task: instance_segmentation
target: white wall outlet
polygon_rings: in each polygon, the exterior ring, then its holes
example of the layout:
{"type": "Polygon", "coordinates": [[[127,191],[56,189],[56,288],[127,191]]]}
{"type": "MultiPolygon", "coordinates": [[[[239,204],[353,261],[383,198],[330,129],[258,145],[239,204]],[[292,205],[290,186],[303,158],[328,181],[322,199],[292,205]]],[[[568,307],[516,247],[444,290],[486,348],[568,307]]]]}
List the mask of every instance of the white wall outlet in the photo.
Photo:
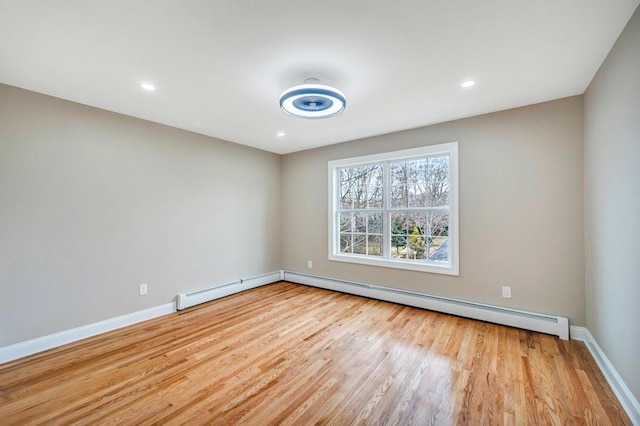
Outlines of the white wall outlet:
{"type": "Polygon", "coordinates": [[[139,285],[139,294],[140,296],[145,295],[148,293],[148,285],[145,283],[139,285]]]}
{"type": "Polygon", "coordinates": [[[311,260],[309,260],[308,263],[308,268],[311,269],[312,269],[313,265],[311,260]]]}
{"type": "Polygon", "coordinates": [[[502,297],[505,298],[511,298],[511,287],[509,286],[503,286],[502,289],[502,297]]]}

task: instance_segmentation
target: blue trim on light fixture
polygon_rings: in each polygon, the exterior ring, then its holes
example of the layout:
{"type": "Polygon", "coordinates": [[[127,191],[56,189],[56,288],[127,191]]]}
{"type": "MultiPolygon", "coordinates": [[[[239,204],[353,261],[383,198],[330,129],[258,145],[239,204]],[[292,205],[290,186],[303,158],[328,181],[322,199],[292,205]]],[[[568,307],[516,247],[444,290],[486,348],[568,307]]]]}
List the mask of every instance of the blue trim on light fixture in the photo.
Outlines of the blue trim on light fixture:
{"type": "Polygon", "coordinates": [[[326,118],[334,116],[341,113],[345,109],[346,103],[346,99],[343,93],[336,89],[329,86],[318,84],[303,84],[305,85],[295,86],[284,91],[280,97],[280,106],[283,111],[295,117],[313,119],[326,118]]]}
{"type": "Polygon", "coordinates": [[[330,99],[326,97],[315,95],[306,95],[298,98],[293,101],[293,106],[298,109],[306,111],[323,111],[327,109],[331,108],[334,102],[330,99]]]}

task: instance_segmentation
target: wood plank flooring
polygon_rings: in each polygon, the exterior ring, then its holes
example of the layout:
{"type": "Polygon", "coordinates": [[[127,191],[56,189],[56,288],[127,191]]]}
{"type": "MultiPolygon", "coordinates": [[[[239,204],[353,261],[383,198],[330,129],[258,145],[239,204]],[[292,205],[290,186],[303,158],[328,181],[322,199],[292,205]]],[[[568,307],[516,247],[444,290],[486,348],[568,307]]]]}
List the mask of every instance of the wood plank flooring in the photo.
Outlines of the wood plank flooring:
{"type": "Polygon", "coordinates": [[[241,293],[184,311],[91,338],[0,366],[0,423],[4,425],[45,424],[141,424],[350,425],[357,424],[408,425],[562,425],[569,424],[626,425],[631,424],[583,343],[563,340],[550,336],[284,282],[241,293]]]}

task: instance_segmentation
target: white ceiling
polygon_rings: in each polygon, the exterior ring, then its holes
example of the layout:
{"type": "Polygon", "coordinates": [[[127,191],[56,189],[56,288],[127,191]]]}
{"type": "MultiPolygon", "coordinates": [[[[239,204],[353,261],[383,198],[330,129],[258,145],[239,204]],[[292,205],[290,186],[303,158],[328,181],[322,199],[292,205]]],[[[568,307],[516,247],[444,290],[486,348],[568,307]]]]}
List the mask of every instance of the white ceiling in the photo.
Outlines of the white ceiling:
{"type": "Polygon", "coordinates": [[[583,93],[638,4],[640,0],[540,0],[536,1],[478,0],[268,0],[0,0],[0,82],[7,84],[278,153],[287,153],[583,93]],[[342,115],[325,120],[301,120],[281,112],[278,102],[281,91],[312,76],[345,92],[348,106],[342,115]],[[142,81],[153,83],[158,89],[151,94],[139,88],[142,81]],[[474,78],[476,86],[462,90],[461,81],[474,78]]]}

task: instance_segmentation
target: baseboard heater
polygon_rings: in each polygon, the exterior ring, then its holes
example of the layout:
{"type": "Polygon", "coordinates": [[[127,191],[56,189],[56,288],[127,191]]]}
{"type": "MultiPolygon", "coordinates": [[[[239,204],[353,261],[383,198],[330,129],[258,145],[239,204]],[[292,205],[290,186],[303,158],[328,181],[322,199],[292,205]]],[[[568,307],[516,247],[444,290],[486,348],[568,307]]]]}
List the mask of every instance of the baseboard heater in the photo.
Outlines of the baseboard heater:
{"type": "Polygon", "coordinates": [[[177,310],[182,310],[213,300],[224,297],[264,285],[276,282],[282,280],[282,273],[279,271],[244,279],[210,288],[189,293],[182,293],[177,295],[177,310]]]}
{"type": "Polygon", "coordinates": [[[288,271],[284,271],[283,280],[291,282],[301,284],[392,302],[484,321],[555,335],[564,340],[569,340],[569,318],[530,312],[478,303],[436,296],[379,286],[347,281],[288,271]]]}
{"type": "Polygon", "coordinates": [[[290,271],[277,271],[189,293],[182,293],[177,296],[177,310],[183,310],[213,300],[282,280],[305,285],[382,300],[494,323],[555,335],[564,340],[569,340],[569,325],[568,318],[564,317],[537,313],[419,293],[386,287],[355,282],[290,271]]]}

